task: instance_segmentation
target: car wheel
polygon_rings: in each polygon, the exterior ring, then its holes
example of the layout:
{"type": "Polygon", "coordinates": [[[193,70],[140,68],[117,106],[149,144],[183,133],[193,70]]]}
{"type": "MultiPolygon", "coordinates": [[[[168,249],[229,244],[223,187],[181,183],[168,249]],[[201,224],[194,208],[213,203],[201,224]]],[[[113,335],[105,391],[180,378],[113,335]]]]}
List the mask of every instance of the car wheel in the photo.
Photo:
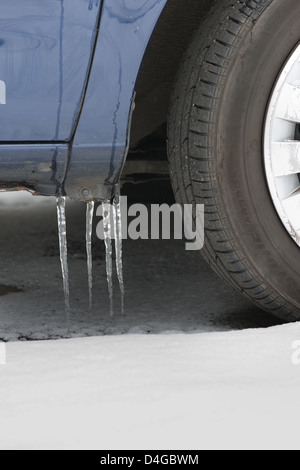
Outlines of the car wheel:
{"type": "Polygon", "coordinates": [[[171,177],[175,196],[180,203],[205,204],[206,239],[202,253],[217,273],[237,290],[251,299],[264,309],[285,320],[295,320],[300,318],[300,99],[300,0],[270,0],[224,1],[213,10],[198,32],[185,56],[176,80],[171,103],[168,128],[168,149],[171,177]]]}

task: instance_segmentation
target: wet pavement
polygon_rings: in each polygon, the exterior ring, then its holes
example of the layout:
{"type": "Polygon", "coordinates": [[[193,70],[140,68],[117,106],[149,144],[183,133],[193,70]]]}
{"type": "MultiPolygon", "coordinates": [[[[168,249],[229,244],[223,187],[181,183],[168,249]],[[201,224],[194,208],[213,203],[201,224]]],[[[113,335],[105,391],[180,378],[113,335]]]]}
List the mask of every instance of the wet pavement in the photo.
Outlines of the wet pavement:
{"type": "Polygon", "coordinates": [[[26,193],[0,194],[0,211],[1,217],[0,240],[1,263],[0,284],[0,339],[7,341],[14,340],[37,340],[100,335],[116,335],[132,333],[157,334],[164,333],[188,333],[236,330],[259,327],[264,328],[280,324],[276,319],[264,312],[224,284],[209,268],[198,253],[185,251],[184,242],[176,240],[172,241],[124,240],[123,252],[125,288],[125,315],[121,315],[121,303],[116,272],[114,276],[115,290],[115,316],[111,319],[106,274],[104,243],[96,238],[95,228],[100,219],[95,216],[92,244],[94,267],[93,311],[89,313],[89,294],[86,261],[85,226],[86,204],[74,202],[67,202],[67,225],[70,287],[71,319],[69,328],[66,320],[60,267],[55,199],[33,197],[26,193]]]}

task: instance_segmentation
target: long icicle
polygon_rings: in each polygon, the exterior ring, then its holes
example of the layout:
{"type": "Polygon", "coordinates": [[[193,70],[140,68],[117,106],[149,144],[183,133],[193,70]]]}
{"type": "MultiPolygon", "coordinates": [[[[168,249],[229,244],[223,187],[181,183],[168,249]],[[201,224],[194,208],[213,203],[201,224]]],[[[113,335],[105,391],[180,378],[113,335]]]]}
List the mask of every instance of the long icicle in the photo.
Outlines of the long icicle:
{"type": "Polygon", "coordinates": [[[111,218],[111,205],[109,201],[102,202],[103,212],[104,238],[106,250],[106,266],[108,287],[110,302],[110,313],[112,317],[114,315],[113,304],[113,270],[112,247],[112,241],[111,218]]]}
{"type": "Polygon", "coordinates": [[[93,221],[95,204],[94,200],[87,203],[86,222],[86,239],[87,261],[88,276],[89,296],[89,309],[90,313],[92,312],[93,302],[93,270],[92,247],[92,239],[93,221]]]}
{"type": "Polygon", "coordinates": [[[113,202],[113,213],[115,241],[116,266],[117,273],[121,294],[121,310],[123,316],[124,314],[124,302],[125,290],[123,274],[123,261],[122,238],[122,230],[121,209],[119,189],[117,192],[113,202]]]}
{"type": "Polygon", "coordinates": [[[70,295],[69,282],[68,263],[67,240],[66,214],[66,197],[60,196],[57,199],[57,206],[58,228],[59,237],[60,255],[63,282],[65,301],[65,305],[66,317],[69,324],[70,321],[70,295]]]}

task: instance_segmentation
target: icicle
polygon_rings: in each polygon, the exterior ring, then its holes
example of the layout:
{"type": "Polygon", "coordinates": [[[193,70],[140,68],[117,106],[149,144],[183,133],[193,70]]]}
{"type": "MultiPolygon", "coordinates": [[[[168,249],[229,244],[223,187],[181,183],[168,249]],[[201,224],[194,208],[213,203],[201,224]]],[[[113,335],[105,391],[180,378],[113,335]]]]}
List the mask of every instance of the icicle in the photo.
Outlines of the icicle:
{"type": "Polygon", "coordinates": [[[114,313],[113,308],[113,272],[112,249],[112,241],[111,218],[111,205],[109,201],[102,202],[103,212],[104,238],[106,250],[106,266],[108,287],[110,302],[110,313],[112,317],[114,313]]]}
{"type": "Polygon", "coordinates": [[[65,304],[66,316],[69,323],[70,320],[70,300],[69,279],[68,268],[67,245],[67,240],[66,217],[66,198],[60,195],[57,199],[57,205],[58,227],[59,236],[60,256],[61,263],[63,282],[64,291],[65,299],[65,304]]]}
{"type": "Polygon", "coordinates": [[[93,299],[93,273],[92,266],[93,268],[92,251],[92,233],[93,225],[94,209],[95,205],[94,201],[87,202],[86,223],[86,239],[87,261],[88,276],[89,296],[89,308],[90,312],[92,311],[93,299]]]}
{"type": "Polygon", "coordinates": [[[122,247],[122,228],[121,213],[120,196],[118,191],[115,198],[113,202],[113,216],[114,224],[115,244],[116,264],[116,268],[120,287],[121,295],[121,307],[122,315],[124,315],[124,299],[125,291],[123,275],[123,261],[122,256],[123,258],[122,247]]]}

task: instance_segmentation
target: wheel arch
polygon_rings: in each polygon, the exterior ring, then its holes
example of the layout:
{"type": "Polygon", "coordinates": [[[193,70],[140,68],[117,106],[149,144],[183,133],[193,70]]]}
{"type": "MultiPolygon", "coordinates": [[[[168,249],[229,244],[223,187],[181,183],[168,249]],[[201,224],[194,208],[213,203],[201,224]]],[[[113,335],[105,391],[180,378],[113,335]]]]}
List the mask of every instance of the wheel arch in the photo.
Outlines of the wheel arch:
{"type": "Polygon", "coordinates": [[[131,133],[131,146],[133,147],[143,138],[150,134],[158,127],[166,122],[172,87],[182,58],[194,34],[212,7],[221,0],[178,0],[168,0],[156,25],[143,58],[136,82],[136,107],[133,117],[131,133]]]}

